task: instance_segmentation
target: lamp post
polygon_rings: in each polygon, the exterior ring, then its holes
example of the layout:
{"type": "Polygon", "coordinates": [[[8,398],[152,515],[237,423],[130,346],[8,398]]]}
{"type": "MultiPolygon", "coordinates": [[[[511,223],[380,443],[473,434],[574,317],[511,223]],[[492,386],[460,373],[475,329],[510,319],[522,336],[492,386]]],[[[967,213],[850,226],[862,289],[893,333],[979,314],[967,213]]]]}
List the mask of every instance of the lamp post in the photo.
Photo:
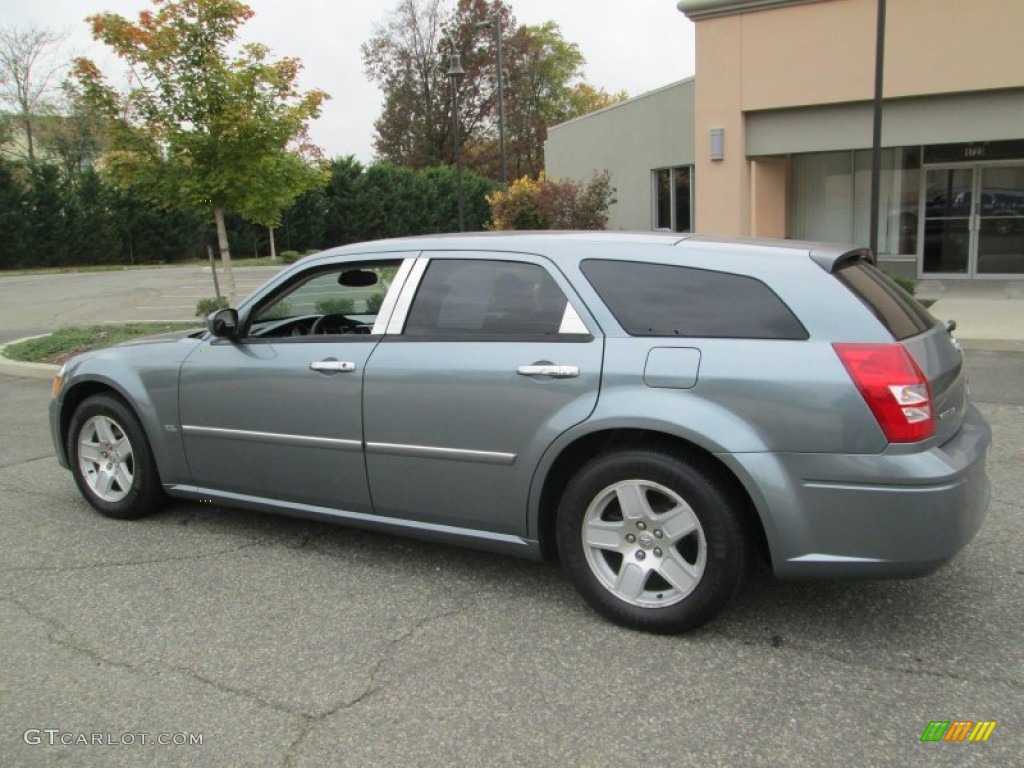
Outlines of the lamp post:
{"type": "Polygon", "coordinates": [[[479,29],[494,28],[496,35],[497,62],[498,105],[499,117],[498,123],[499,129],[499,140],[501,163],[501,180],[503,187],[507,187],[507,163],[505,137],[505,106],[503,81],[504,81],[502,32],[500,16],[495,16],[490,19],[476,24],[474,28],[479,29]]]}
{"type": "Polygon", "coordinates": [[[453,131],[454,155],[456,170],[458,217],[459,232],[464,232],[464,198],[462,182],[461,152],[459,132],[458,103],[458,81],[466,74],[462,67],[459,54],[455,53],[451,55],[450,66],[447,76],[451,84],[453,107],[452,119],[453,131]]]}
{"type": "Polygon", "coordinates": [[[877,0],[875,75],[873,109],[872,156],[869,246],[874,262],[878,264],[878,231],[880,215],[881,144],[882,134],[883,86],[886,13],[886,0],[877,0]]]}

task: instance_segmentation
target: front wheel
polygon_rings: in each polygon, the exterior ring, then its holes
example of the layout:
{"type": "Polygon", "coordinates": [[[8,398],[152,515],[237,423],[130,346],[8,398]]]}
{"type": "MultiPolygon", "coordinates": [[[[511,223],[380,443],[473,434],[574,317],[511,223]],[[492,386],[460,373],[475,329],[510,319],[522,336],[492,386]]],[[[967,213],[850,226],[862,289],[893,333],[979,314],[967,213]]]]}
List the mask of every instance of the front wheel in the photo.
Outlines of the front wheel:
{"type": "Polygon", "coordinates": [[[571,480],[563,496],[557,523],[559,555],[578,591],[601,615],[625,627],[659,633],[677,633],[698,627],[716,615],[735,592],[742,576],[746,550],[739,511],[740,504],[733,487],[714,468],[651,450],[636,449],[604,454],[584,466],[571,480]]]}
{"type": "Polygon", "coordinates": [[[134,413],[120,401],[107,395],[97,395],[88,398],[79,405],[72,416],[68,438],[69,464],[80,491],[93,507],[106,516],[121,519],[135,519],[153,512],[164,498],[155,465],[145,434],[134,413]]]}

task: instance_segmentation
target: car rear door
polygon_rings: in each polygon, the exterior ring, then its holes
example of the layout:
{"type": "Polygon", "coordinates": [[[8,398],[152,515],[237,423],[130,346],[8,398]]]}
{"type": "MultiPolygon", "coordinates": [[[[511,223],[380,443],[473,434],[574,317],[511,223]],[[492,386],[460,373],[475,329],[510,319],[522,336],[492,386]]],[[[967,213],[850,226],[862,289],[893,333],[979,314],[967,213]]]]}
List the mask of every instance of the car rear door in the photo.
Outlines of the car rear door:
{"type": "Polygon", "coordinates": [[[401,517],[439,526],[479,529],[501,535],[525,536],[527,501],[535,468],[545,450],[559,434],[588,417],[595,407],[600,384],[603,344],[596,325],[562,275],[544,258],[522,255],[456,252],[428,254],[417,262],[390,327],[366,366],[364,401],[367,473],[376,514],[401,517]]]}

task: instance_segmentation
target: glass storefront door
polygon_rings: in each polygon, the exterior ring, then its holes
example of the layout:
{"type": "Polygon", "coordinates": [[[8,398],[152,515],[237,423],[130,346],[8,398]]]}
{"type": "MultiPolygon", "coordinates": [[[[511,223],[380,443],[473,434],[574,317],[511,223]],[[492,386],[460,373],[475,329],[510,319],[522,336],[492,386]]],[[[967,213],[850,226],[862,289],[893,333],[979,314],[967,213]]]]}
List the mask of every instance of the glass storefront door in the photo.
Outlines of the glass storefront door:
{"type": "Polygon", "coordinates": [[[920,240],[923,244],[923,273],[928,274],[969,274],[971,268],[972,234],[972,204],[975,182],[975,170],[972,166],[951,168],[931,168],[926,170],[924,198],[920,207],[925,218],[920,240]]]}
{"type": "Polygon", "coordinates": [[[979,218],[977,229],[977,255],[976,270],[978,274],[1024,274],[1024,164],[1020,165],[982,167],[980,171],[979,218]]]}
{"type": "Polygon", "coordinates": [[[926,168],[922,201],[923,225],[920,235],[923,246],[922,273],[928,276],[975,276],[1024,274],[1024,164],[1002,165],[978,165],[926,168]]]}

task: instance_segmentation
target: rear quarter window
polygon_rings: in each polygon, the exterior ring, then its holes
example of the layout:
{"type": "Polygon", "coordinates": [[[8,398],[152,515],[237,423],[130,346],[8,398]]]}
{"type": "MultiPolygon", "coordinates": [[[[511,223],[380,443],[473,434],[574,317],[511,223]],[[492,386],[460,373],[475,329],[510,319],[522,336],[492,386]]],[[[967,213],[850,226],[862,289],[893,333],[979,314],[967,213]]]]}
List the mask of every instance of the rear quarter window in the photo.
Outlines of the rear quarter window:
{"type": "Polygon", "coordinates": [[[869,263],[858,261],[837,269],[834,274],[877,318],[889,331],[897,341],[920,334],[935,324],[936,320],[907,292],[869,263]]]}
{"type": "Polygon", "coordinates": [[[633,336],[662,336],[801,340],[808,339],[807,331],[786,304],[766,285],[758,280],[744,275],[678,266],[625,261],[587,260],[580,265],[584,275],[626,332],[633,336]]]}

